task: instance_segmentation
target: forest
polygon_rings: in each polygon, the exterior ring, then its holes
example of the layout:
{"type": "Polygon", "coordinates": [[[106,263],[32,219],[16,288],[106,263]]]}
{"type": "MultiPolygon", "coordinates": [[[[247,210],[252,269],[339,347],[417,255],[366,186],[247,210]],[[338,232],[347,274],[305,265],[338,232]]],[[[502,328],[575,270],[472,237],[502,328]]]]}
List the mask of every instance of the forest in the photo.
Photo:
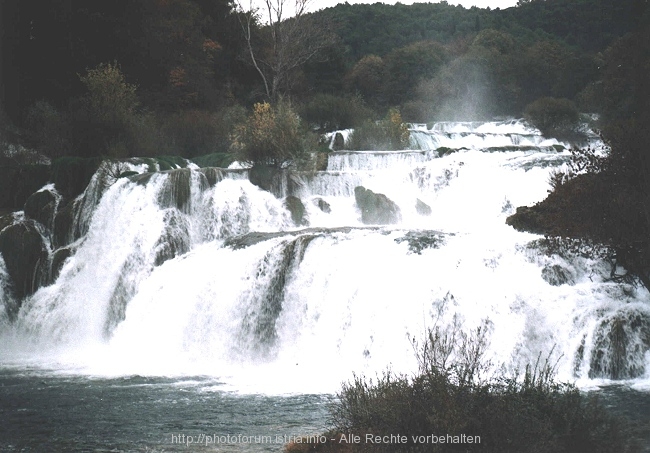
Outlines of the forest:
{"type": "MultiPolygon", "coordinates": [[[[2,105],[14,128],[13,137],[48,156],[103,156],[120,157],[171,154],[191,157],[229,151],[231,130],[257,102],[288,100],[307,124],[327,130],[357,126],[365,120],[383,118],[390,109],[399,109],[404,120],[415,122],[456,119],[472,120],[507,115],[521,116],[528,104],[543,97],[571,99],[583,113],[601,111],[599,92],[610,46],[633,29],[644,2],[604,0],[590,1],[563,0],[529,1],[505,10],[469,9],[442,3],[351,5],[347,3],[296,18],[281,18],[273,27],[262,21],[263,11],[253,14],[237,8],[231,0],[129,0],[86,2],[75,0],[30,0],[2,2],[2,105]],[[273,31],[283,26],[281,38],[273,31]]],[[[11,132],[5,121],[4,134],[11,132]]]]}

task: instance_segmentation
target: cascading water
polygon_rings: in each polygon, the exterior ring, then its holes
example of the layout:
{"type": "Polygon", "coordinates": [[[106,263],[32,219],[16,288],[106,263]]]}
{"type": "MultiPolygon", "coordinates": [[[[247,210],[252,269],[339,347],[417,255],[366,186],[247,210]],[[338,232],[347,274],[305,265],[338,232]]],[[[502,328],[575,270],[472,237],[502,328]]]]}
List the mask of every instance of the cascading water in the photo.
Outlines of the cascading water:
{"type": "Polygon", "coordinates": [[[73,208],[69,229],[54,236],[54,249],[68,249],[55,281],[25,298],[11,323],[4,307],[16,305],[4,261],[0,259],[0,367],[27,366],[81,375],[108,376],[213,376],[232,390],[257,393],[331,393],[354,372],[411,371],[415,366],[410,338],[420,338],[426,328],[460,321],[466,330],[487,323],[490,327],[489,359],[496,365],[515,370],[550,353],[558,360],[559,377],[586,385],[624,378],[633,386],[645,388],[650,364],[650,310],[646,291],[611,279],[618,271],[605,250],[594,246],[588,252],[571,242],[558,242],[514,230],[504,222],[517,206],[533,204],[547,196],[549,171],[562,165],[570,158],[565,144],[545,139],[519,121],[480,123],[443,123],[412,126],[412,140],[421,150],[393,152],[331,152],[327,172],[292,173],[280,192],[303,200],[305,225],[296,226],[285,202],[249,183],[245,170],[182,169],[153,173],[134,163],[125,168],[142,174],[111,179],[116,169],[103,165],[73,208]],[[391,225],[365,225],[358,199],[360,186],[398,214],[391,225]]]}

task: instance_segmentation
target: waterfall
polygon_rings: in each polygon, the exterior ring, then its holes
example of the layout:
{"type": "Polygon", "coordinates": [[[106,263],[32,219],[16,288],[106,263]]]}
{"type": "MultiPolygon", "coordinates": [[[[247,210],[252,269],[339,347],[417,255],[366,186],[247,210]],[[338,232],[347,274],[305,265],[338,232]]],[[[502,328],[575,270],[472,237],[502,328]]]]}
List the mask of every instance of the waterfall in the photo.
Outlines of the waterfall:
{"type": "Polygon", "coordinates": [[[15,320],[9,324],[2,308],[12,303],[6,264],[0,259],[0,336],[14,339],[0,347],[0,363],[14,363],[29,355],[32,364],[96,374],[211,374],[240,389],[332,391],[353,372],[411,371],[415,365],[410,338],[421,336],[428,326],[458,322],[468,329],[487,323],[491,331],[488,355],[493,364],[514,370],[552,352],[561,378],[586,384],[621,378],[645,383],[650,363],[650,312],[646,291],[609,278],[617,271],[607,248],[564,241],[555,242],[511,229],[504,220],[517,206],[534,204],[547,196],[549,172],[569,160],[568,145],[546,139],[519,120],[481,123],[442,123],[412,126],[412,138],[419,149],[393,152],[331,152],[326,171],[286,174],[276,196],[248,182],[246,170],[188,168],[149,173],[134,163],[130,166],[138,175],[110,179],[111,169],[101,166],[85,193],[74,202],[74,221],[66,242],[52,247],[72,246],[55,281],[25,298],[15,320]],[[392,225],[365,225],[354,192],[360,185],[400,210],[399,222],[392,225]],[[306,225],[296,226],[283,198],[296,195],[304,205],[306,225]]]}

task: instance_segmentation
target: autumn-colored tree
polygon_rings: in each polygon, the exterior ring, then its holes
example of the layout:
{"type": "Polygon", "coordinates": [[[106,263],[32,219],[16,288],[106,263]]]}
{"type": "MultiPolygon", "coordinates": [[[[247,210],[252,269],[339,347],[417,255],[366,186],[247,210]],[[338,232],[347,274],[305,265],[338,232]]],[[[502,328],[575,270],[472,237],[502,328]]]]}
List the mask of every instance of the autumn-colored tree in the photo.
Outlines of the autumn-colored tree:
{"type": "Polygon", "coordinates": [[[114,125],[120,124],[127,120],[130,116],[134,115],[139,103],[136,93],[136,86],[127,82],[118,64],[114,63],[100,64],[95,68],[89,69],[85,75],[80,76],[81,81],[87,89],[87,93],[84,99],[85,111],[88,115],[90,121],[97,124],[114,125]]]}
{"type": "Polygon", "coordinates": [[[306,131],[300,119],[288,101],[281,99],[274,105],[266,102],[255,104],[252,112],[246,121],[235,127],[232,146],[235,157],[238,161],[247,163],[251,165],[261,165],[270,167],[283,168],[292,162],[296,162],[304,158],[305,154],[309,151],[306,131]]]}

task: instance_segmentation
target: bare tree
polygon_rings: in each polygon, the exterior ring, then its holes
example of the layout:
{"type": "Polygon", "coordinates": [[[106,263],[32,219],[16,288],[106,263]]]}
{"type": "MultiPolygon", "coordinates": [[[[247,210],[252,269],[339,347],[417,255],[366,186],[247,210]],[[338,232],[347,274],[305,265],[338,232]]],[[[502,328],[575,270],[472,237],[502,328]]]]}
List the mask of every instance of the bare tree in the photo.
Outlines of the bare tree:
{"type": "Polygon", "coordinates": [[[317,23],[313,16],[306,13],[312,0],[263,0],[263,6],[260,10],[253,6],[253,0],[249,0],[248,10],[244,9],[241,0],[236,0],[238,15],[247,44],[247,49],[253,65],[263,80],[266,94],[269,99],[274,100],[290,88],[291,76],[295,70],[310,60],[319,57],[327,47],[334,43],[336,37],[326,23],[317,23]],[[255,26],[260,22],[267,22],[260,30],[259,37],[254,36],[255,26]]]}

